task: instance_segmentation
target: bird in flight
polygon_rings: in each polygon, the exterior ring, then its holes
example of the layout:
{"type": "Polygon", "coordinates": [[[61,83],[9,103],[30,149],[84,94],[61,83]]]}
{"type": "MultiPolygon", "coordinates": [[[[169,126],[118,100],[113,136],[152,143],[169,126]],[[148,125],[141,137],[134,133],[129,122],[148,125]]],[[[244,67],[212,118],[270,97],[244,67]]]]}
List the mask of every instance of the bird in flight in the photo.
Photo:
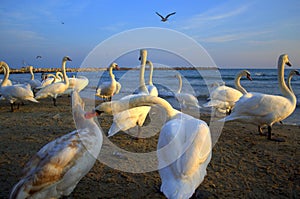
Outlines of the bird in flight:
{"type": "Polygon", "coordinates": [[[43,57],[39,55],[35,57],[37,58],[35,59],[41,58],[43,57]]]}
{"type": "Polygon", "coordinates": [[[176,12],[171,13],[169,14],[165,17],[164,17],[160,14],[157,12],[156,13],[157,15],[161,17],[161,21],[164,22],[166,22],[167,21],[169,16],[176,14],[176,12]]]}

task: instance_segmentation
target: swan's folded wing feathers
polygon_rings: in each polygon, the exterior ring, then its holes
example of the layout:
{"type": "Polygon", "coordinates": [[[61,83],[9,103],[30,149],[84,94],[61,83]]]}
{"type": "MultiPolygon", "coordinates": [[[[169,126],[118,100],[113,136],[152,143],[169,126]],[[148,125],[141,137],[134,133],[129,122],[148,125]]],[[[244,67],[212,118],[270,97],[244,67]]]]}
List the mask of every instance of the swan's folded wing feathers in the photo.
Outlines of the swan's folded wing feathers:
{"type": "Polygon", "coordinates": [[[79,136],[76,131],[61,137],[60,138],[49,143],[42,148],[26,165],[24,169],[24,174],[28,180],[35,191],[37,191],[56,183],[63,178],[64,175],[68,170],[74,164],[77,159],[76,156],[78,156],[82,149],[81,145],[79,144],[80,140],[79,136]]]}

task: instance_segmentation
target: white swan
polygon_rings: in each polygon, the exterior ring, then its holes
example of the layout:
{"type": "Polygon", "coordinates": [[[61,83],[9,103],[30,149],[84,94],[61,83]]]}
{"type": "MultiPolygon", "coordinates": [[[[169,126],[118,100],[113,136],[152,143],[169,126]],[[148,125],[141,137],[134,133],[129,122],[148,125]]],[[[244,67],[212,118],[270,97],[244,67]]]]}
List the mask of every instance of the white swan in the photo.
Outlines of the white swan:
{"type": "Polygon", "coordinates": [[[96,93],[95,95],[101,98],[111,100],[111,97],[119,92],[121,88],[121,84],[115,80],[115,77],[113,73],[113,69],[119,70],[119,66],[115,63],[112,63],[109,67],[109,71],[110,81],[104,82],[96,89],[96,93]]]}
{"type": "Polygon", "coordinates": [[[211,158],[212,149],[211,142],[211,137],[209,128],[205,122],[176,110],[165,100],[158,97],[147,95],[139,95],[128,99],[103,103],[94,109],[94,112],[85,113],[87,118],[93,117],[104,112],[109,114],[113,114],[136,106],[158,105],[166,111],[168,117],[166,122],[161,129],[157,147],[157,153],[159,165],[159,173],[161,178],[162,184],[160,189],[167,198],[190,198],[203,180],[206,174],[206,168],[211,158]]]}
{"type": "Polygon", "coordinates": [[[179,84],[178,89],[175,94],[175,97],[182,107],[183,108],[200,108],[199,104],[198,106],[198,101],[196,97],[190,94],[186,93],[181,93],[182,87],[182,78],[180,74],[176,74],[177,80],[178,78],[179,84]]]}
{"type": "Polygon", "coordinates": [[[2,98],[3,98],[9,101],[11,106],[11,110],[13,113],[14,109],[13,106],[16,101],[18,100],[22,102],[23,101],[31,101],[37,103],[39,102],[34,98],[34,95],[29,84],[19,84],[15,85],[7,86],[7,83],[9,75],[9,67],[5,62],[1,61],[0,64],[0,65],[6,72],[6,76],[2,82],[1,87],[2,98]]]}
{"type": "Polygon", "coordinates": [[[283,141],[285,140],[281,139],[271,139],[271,135],[272,125],[283,120],[293,113],[295,109],[296,105],[296,99],[295,95],[291,92],[284,81],[284,66],[286,65],[291,66],[288,55],[284,54],[279,56],[278,63],[278,78],[279,88],[283,96],[271,95],[259,93],[248,93],[242,96],[238,102],[236,102],[235,106],[231,114],[223,119],[226,121],[231,121],[235,120],[255,124],[259,126],[268,125],[268,140],[283,141]]]}
{"type": "MultiPolygon", "coordinates": [[[[139,107],[135,107],[131,109],[121,112],[115,114],[114,113],[113,122],[108,132],[109,137],[114,135],[118,132],[122,130],[123,131],[125,131],[138,125],[138,133],[137,138],[140,136],[141,128],[143,125],[148,114],[151,108],[152,107],[145,106],[141,106],[139,107]]],[[[143,49],[141,50],[140,51],[140,57],[141,63],[140,70],[139,83],[140,83],[137,94],[129,95],[122,98],[120,99],[128,99],[134,96],[145,95],[149,95],[148,91],[145,85],[144,76],[145,68],[147,57],[147,51],[143,49]]]]}
{"type": "Polygon", "coordinates": [[[242,96],[248,92],[242,87],[240,83],[240,79],[244,76],[248,78],[246,79],[252,80],[251,77],[250,72],[246,70],[241,70],[236,76],[235,81],[235,85],[236,89],[229,87],[224,85],[218,86],[210,92],[210,96],[209,99],[211,100],[203,105],[205,107],[213,107],[220,112],[225,112],[230,113],[235,104],[240,98],[242,96]]]}
{"type": "Polygon", "coordinates": [[[84,116],[84,106],[78,93],[75,91],[72,97],[72,104],[73,116],[77,129],[77,130],[60,137],[53,141],[48,143],[37,152],[25,166],[23,173],[24,173],[23,177],[13,188],[10,195],[10,199],[21,198],[34,198],[38,199],[51,198],[58,198],[61,196],[67,196],[72,192],[78,183],[89,171],[93,166],[101,148],[103,139],[101,131],[93,119],[86,119],[84,116]]]}
{"type": "Polygon", "coordinates": [[[150,68],[148,69],[150,70],[149,74],[149,78],[148,85],[146,85],[148,91],[150,95],[154,96],[158,96],[158,91],[156,87],[156,86],[153,85],[153,81],[152,81],[154,66],[153,68],[153,63],[151,61],[147,60],[146,63],[147,66],[148,64],[150,68]]]}
{"type": "Polygon", "coordinates": [[[31,88],[33,91],[37,88],[42,86],[41,81],[40,81],[36,79],[34,79],[33,66],[29,66],[29,70],[31,75],[31,79],[27,82],[30,84],[31,88]]]}
{"type": "Polygon", "coordinates": [[[66,74],[66,68],[65,66],[67,61],[73,61],[67,56],[65,56],[62,61],[62,69],[64,80],[63,82],[57,82],[49,85],[43,88],[39,91],[36,94],[36,99],[46,98],[46,97],[50,96],[53,98],[54,106],[56,106],[56,100],[57,96],[62,94],[68,89],[69,85],[69,80],[66,74]]]}
{"type": "Polygon", "coordinates": [[[79,92],[82,90],[88,85],[89,81],[87,77],[83,76],[77,76],[79,77],[75,77],[69,78],[69,85],[68,89],[63,93],[65,94],[69,94],[69,95],[71,94],[73,90],[77,90],[79,92]]]}

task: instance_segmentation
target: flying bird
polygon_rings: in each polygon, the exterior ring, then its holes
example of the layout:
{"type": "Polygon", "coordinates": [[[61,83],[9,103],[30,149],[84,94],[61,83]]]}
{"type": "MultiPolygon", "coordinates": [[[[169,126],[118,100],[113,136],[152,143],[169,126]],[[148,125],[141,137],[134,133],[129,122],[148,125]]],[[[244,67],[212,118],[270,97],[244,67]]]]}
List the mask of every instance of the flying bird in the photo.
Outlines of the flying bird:
{"type": "Polygon", "coordinates": [[[42,58],[43,57],[39,55],[35,57],[37,58],[36,59],[42,58]]]}
{"type": "Polygon", "coordinates": [[[171,13],[169,14],[165,17],[164,17],[160,14],[157,12],[156,13],[157,15],[161,17],[161,21],[164,22],[166,22],[167,21],[169,16],[176,14],[176,12],[171,13]]]}

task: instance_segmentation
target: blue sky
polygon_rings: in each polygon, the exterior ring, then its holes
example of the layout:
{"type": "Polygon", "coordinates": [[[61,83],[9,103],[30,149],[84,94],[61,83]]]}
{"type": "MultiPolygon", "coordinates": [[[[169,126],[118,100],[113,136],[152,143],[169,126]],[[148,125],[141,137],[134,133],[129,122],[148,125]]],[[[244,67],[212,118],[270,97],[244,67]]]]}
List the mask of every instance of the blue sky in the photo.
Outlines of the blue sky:
{"type": "MultiPolygon", "coordinates": [[[[251,1],[245,0],[195,0],[183,1],[175,0],[147,1],[101,0],[95,1],[63,0],[43,1],[32,0],[26,1],[6,0],[1,2],[0,9],[0,36],[1,40],[0,59],[5,61],[12,67],[17,68],[22,67],[24,63],[33,65],[37,67],[58,67],[63,56],[68,55],[73,59],[72,66],[80,66],[87,55],[100,43],[118,33],[136,28],[151,27],[167,28],[178,31],[192,38],[205,48],[216,64],[220,67],[257,68],[276,67],[277,57],[283,53],[288,53],[295,69],[300,65],[300,11],[300,1],[294,0],[277,1],[265,0],[255,0],[251,1]],[[170,17],[168,22],[162,23],[155,13],[156,11],[164,15],[176,11],[176,14],[170,17]],[[43,59],[36,59],[36,55],[41,55],[43,59]]],[[[118,45],[125,45],[129,41],[124,40],[118,45]]]]}

